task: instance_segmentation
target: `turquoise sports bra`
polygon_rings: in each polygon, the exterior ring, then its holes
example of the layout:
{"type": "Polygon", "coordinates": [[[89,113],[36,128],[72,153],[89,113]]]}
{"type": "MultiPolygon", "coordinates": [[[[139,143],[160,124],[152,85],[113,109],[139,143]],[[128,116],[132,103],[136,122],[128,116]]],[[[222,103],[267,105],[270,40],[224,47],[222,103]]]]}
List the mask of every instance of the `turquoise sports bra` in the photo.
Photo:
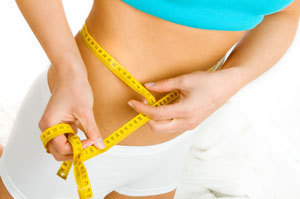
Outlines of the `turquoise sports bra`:
{"type": "Polygon", "coordinates": [[[160,18],[179,24],[196,28],[216,30],[222,30],[239,31],[252,29],[262,21],[265,15],[274,13],[288,6],[293,0],[121,0],[124,2],[139,10],[160,18]]]}

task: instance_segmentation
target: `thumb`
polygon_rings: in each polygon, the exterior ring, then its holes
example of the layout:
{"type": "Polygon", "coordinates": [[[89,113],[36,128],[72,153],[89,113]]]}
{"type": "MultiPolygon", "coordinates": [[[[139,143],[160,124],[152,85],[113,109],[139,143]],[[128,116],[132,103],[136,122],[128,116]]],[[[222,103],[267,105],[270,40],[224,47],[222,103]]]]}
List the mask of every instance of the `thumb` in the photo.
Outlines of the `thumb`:
{"type": "Polygon", "coordinates": [[[84,113],[80,115],[78,119],[84,129],[86,137],[94,142],[94,144],[97,148],[104,149],[105,147],[105,143],[104,145],[103,139],[100,133],[99,129],[95,120],[94,115],[92,109],[90,110],[92,111],[87,111],[84,113]]]}
{"type": "Polygon", "coordinates": [[[145,85],[147,89],[158,92],[166,92],[171,91],[177,89],[182,89],[183,87],[183,76],[179,76],[177,77],[170,78],[162,80],[161,80],[154,82],[149,82],[145,84],[143,85],[145,85]]]}

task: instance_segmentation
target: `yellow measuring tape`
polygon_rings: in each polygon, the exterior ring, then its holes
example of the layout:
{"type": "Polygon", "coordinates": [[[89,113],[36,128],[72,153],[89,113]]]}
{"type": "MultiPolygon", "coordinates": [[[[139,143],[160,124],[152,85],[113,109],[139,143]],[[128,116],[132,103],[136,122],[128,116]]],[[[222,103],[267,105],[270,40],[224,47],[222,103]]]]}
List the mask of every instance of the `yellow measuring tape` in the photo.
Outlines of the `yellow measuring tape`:
{"type": "MultiPolygon", "coordinates": [[[[105,149],[99,149],[93,146],[90,146],[83,150],[81,141],[69,124],[65,123],[59,123],[44,130],[40,136],[42,142],[48,154],[47,143],[55,137],[62,134],[66,134],[67,138],[71,145],[73,150],[73,161],[64,161],[56,174],[63,179],[66,179],[73,164],[74,167],[74,174],[77,186],[77,189],[80,199],[85,199],[92,198],[93,196],[91,185],[86,168],[83,163],[83,162],[100,154],[103,153],[121,141],[150,120],[151,118],[141,113],[140,113],[106,138],[104,139],[105,149]]],[[[149,105],[157,107],[171,103],[178,99],[180,95],[178,90],[175,90],[169,93],[165,96],[157,101],[155,101],[155,97],[143,86],[123,67],[99,45],[88,32],[85,22],[80,32],[80,34],[85,44],[100,61],[110,70],[126,84],[135,91],[145,97],[149,105]]],[[[213,71],[218,65],[219,62],[207,70],[208,71],[213,71]]],[[[224,56],[220,61],[223,61],[224,56]]]]}

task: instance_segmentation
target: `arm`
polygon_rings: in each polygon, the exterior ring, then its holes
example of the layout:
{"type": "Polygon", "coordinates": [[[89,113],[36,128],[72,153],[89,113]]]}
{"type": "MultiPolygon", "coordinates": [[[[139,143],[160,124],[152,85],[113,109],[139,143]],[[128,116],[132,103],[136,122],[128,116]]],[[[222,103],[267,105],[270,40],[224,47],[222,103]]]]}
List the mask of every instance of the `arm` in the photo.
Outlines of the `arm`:
{"type": "Polygon", "coordinates": [[[234,77],[239,77],[239,88],[243,87],[246,84],[255,79],[277,63],[287,50],[291,44],[296,32],[299,23],[300,7],[300,0],[294,0],[294,2],[279,12],[266,16],[260,24],[253,29],[247,32],[234,49],[231,54],[223,65],[221,69],[235,67],[238,69],[239,75],[234,77]]]}
{"type": "Polygon", "coordinates": [[[147,115],[152,119],[147,123],[153,131],[162,133],[193,129],[220,107],[232,96],[248,83],[262,74],[276,63],[283,55],[287,50],[293,39],[299,22],[300,8],[300,0],[293,0],[295,1],[281,11],[265,17],[263,21],[257,26],[247,32],[239,42],[226,61],[220,69],[212,72],[207,72],[199,71],[172,78],[162,80],[149,84],[145,84],[146,88],[151,91],[160,92],[168,92],[178,88],[181,93],[181,101],[178,103],[156,107],[142,103],[136,100],[130,100],[129,105],[138,112],[147,115]]]}
{"type": "Polygon", "coordinates": [[[46,53],[50,61],[54,66],[57,76],[65,78],[67,74],[68,75],[72,75],[74,73],[82,74],[80,76],[87,75],[86,69],[85,67],[78,48],[68,23],[66,18],[61,0],[53,0],[49,1],[39,0],[15,0],[18,6],[24,17],[41,45],[46,53]]]}
{"type": "MultiPolygon", "coordinates": [[[[93,144],[97,147],[103,149],[105,146],[94,116],[93,107],[94,99],[91,86],[89,84],[87,71],[79,50],[66,18],[61,0],[16,0],[17,4],[28,24],[42,46],[48,57],[55,69],[55,84],[50,98],[38,125],[41,131],[43,131],[52,126],[59,123],[66,123],[70,124],[75,132],[77,132],[79,122],[83,127],[87,139],[82,140],[83,149],[93,144]]],[[[60,135],[51,140],[47,147],[57,161],[68,160],[73,160],[73,154],[72,148],[65,135],[60,135]]]]}

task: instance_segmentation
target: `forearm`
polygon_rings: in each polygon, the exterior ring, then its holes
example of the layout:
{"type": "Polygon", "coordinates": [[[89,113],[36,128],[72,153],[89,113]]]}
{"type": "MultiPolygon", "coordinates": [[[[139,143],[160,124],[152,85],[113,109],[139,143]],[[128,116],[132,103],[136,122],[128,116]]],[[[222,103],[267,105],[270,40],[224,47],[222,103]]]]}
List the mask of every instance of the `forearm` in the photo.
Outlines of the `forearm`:
{"type": "Polygon", "coordinates": [[[264,20],[257,26],[253,29],[248,31],[245,35],[239,42],[236,46],[227,60],[222,67],[221,70],[232,67],[236,67],[238,72],[239,73],[235,73],[235,79],[237,86],[237,88],[241,88],[251,81],[255,79],[277,63],[282,56],[286,52],[294,38],[298,25],[299,16],[297,15],[284,12],[280,12],[272,15],[265,16],[264,20]]]}
{"type": "Polygon", "coordinates": [[[84,66],[80,53],[66,18],[61,0],[45,1],[47,0],[15,0],[24,17],[33,32],[47,55],[50,61],[53,65],[57,73],[57,75],[62,77],[69,74],[73,72],[78,72],[87,74],[86,69],[84,66]]]}

